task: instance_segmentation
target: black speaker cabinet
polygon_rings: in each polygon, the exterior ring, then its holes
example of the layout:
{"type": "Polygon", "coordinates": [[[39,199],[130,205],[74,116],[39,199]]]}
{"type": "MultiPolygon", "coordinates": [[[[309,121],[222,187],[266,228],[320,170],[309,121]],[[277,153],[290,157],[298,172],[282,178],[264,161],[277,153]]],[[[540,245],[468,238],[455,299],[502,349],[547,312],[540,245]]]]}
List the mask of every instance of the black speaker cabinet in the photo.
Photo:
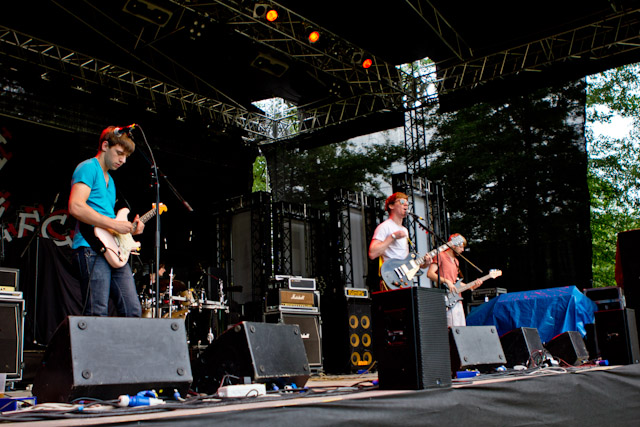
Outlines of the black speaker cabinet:
{"type": "Polygon", "coordinates": [[[186,394],[192,381],[192,376],[184,322],[180,319],[160,319],[69,316],[58,327],[51,339],[34,382],[33,391],[39,402],[69,402],[79,397],[88,397],[100,399],[113,399],[122,394],[135,394],[140,391],[149,389],[178,390],[182,396],[186,394]]]}
{"type": "Polygon", "coordinates": [[[506,358],[506,367],[512,367],[517,365],[528,366],[535,366],[544,360],[545,356],[545,348],[544,348],[536,328],[521,327],[510,331],[504,334],[500,338],[500,342],[506,358]],[[528,363],[532,360],[533,364],[528,363]]]}
{"type": "Polygon", "coordinates": [[[322,339],[320,329],[320,316],[316,314],[306,313],[294,313],[275,312],[271,313],[265,313],[264,318],[266,323],[283,323],[289,325],[298,325],[300,329],[301,335],[309,365],[312,369],[321,370],[323,365],[322,350],[322,339]]]}
{"type": "Polygon", "coordinates": [[[194,372],[194,385],[197,391],[211,394],[216,392],[220,385],[235,384],[251,382],[266,383],[273,383],[280,386],[293,383],[298,387],[304,387],[310,375],[310,368],[303,343],[299,326],[280,323],[262,323],[245,321],[235,325],[219,336],[192,365],[194,372]]]}
{"type": "Polygon", "coordinates": [[[467,369],[476,369],[486,372],[491,371],[497,367],[506,364],[506,359],[500,341],[500,339],[495,326],[455,326],[450,329],[450,340],[451,362],[452,372],[467,369]]]}
{"type": "Polygon", "coordinates": [[[20,299],[0,299],[0,373],[7,373],[7,379],[14,380],[20,380],[22,375],[23,350],[24,300],[20,299]]]}
{"type": "Polygon", "coordinates": [[[381,389],[421,389],[451,386],[451,368],[446,317],[443,290],[426,288],[411,287],[391,291],[372,293],[372,310],[374,335],[373,339],[375,352],[378,362],[379,385],[381,389]]]}
{"type": "Polygon", "coordinates": [[[373,350],[373,340],[371,310],[371,302],[367,299],[362,299],[350,298],[347,302],[349,338],[350,358],[351,370],[354,372],[371,368],[374,361],[373,350]]]}
{"type": "Polygon", "coordinates": [[[623,310],[617,310],[599,311],[595,313],[595,320],[597,340],[602,359],[609,360],[610,364],[615,365],[622,365],[640,363],[640,354],[636,324],[636,317],[634,309],[627,308],[623,310]]]}
{"type": "Polygon", "coordinates": [[[581,365],[589,360],[589,354],[584,341],[580,333],[576,331],[567,331],[555,337],[546,344],[546,348],[552,356],[560,359],[573,366],[581,365]]]}

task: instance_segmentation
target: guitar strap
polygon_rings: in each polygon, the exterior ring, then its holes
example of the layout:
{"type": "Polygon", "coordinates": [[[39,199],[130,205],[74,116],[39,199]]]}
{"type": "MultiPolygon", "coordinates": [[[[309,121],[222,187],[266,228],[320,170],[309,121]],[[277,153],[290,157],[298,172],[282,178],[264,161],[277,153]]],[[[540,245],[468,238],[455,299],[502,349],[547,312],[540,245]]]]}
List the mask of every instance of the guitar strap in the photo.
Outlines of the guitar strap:
{"type": "Polygon", "coordinates": [[[94,251],[99,254],[103,254],[107,251],[104,245],[97,237],[94,232],[94,226],[85,223],[81,221],[78,221],[79,229],[80,233],[89,244],[94,251]]]}

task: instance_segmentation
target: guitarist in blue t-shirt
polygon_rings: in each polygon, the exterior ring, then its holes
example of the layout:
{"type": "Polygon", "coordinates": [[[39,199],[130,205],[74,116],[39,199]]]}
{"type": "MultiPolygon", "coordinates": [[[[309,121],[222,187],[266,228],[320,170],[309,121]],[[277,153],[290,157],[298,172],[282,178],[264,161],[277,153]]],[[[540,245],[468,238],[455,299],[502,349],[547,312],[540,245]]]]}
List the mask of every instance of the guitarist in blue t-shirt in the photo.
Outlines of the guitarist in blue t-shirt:
{"type": "Polygon", "coordinates": [[[109,172],[119,169],[135,149],[135,145],[128,133],[119,128],[111,126],[104,129],[100,137],[97,155],[79,164],[74,171],[68,207],[70,214],[78,220],[78,226],[75,233],[72,247],[75,251],[74,256],[80,272],[84,304],[83,315],[107,316],[109,296],[113,297],[119,316],[141,317],[141,307],[130,267],[125,263],[122,267],[116,268],[111,266],[103,255],[104,249],[99,247],[99,243],[93,234],[93,226],[123,234],[141,234],[144,229],[144,221],[140,221],[138,215],[131,221],[116,218],[115,210],[115,184],[109,172]]]}

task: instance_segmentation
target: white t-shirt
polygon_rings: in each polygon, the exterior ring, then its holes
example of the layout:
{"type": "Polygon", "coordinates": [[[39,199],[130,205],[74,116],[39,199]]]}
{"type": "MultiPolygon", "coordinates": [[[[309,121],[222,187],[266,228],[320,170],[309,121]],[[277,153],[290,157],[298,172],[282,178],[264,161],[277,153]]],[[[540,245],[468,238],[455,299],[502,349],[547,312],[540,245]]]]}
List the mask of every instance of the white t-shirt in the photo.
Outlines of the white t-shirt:
{"type": "MultiPolygon", "coordinates": [[[[409,254],[408,238],[404,237],[393,241],[383,254],[384,261],[391,259],[405,259],[409,254]]],[[[381,241],[384,241],[389,235],[398,231],[404,231],[407,236],[409,231],[403,226],[397,224],[390,218],[379,224],[374,233],[373,239],[381,241]]]]}

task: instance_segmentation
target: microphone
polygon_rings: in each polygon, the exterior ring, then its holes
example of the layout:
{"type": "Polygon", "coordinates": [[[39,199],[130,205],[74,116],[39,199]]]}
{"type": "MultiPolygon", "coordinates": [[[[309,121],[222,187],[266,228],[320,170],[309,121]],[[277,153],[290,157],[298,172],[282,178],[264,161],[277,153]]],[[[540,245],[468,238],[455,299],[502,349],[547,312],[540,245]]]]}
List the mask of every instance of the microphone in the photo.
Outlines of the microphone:
{"type": "Polygon", "coordinates": [[[117,137],[119,137],[126,133],[126,134],[130,134],[137,126],[138,125],[134,123],[124,127],[117,127],[113,130],[113,134],[117,137]]]}
{"type": "Polygon", "coordinates": [[[417,219],[422,220],[426,220],[423,217],[419,216],[412,212],[406,212],[410,215],[417,219]]]}

